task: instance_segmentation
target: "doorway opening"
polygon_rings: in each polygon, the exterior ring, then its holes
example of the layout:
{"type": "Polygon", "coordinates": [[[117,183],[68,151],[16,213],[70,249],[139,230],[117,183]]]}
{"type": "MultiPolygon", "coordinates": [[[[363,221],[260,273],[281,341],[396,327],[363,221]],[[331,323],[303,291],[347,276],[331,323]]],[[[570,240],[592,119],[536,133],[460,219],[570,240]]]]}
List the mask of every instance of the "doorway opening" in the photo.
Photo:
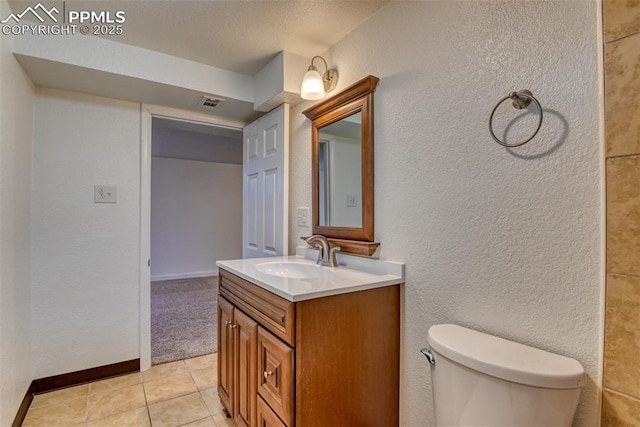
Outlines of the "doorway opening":
{"type": "MultiPolygon", "coordinates": [[[[149,169],[149,214],[148,245],[150,256],[147,269],[148,309],[148,358],[145,364],[144,321],[141,317],[141,369],[147,369],[152,365],[209,354],[216,351],[217,271],[216,260],[241,258],[242,222],[242,129],[197,121],[151,114],[146,157],[143,138],[143,161],[149,169]]],[[[141,299],[144,295],[145,281],[141,280],[141,299]]]]}

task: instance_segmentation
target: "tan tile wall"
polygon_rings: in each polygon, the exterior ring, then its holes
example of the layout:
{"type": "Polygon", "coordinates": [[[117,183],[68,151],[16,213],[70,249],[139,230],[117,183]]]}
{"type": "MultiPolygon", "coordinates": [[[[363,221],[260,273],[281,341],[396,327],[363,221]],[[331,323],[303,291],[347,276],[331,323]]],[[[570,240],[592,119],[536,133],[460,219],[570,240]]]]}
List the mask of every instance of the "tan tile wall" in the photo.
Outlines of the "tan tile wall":
{"type": "Polygon", "coordinates": [[[605,55],[605,96],[607,172],[607,271],[603,402],[602,413],[602,426],[640,426],[640,0],[603,0],[605,55]]]}

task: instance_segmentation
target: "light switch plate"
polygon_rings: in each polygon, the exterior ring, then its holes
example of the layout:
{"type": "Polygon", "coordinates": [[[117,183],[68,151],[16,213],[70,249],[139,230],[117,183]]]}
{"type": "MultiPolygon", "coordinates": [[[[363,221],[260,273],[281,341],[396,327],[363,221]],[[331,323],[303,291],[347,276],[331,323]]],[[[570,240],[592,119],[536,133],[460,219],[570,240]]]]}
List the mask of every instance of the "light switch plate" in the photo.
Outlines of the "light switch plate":
{"type": "Polygon", "coordinates": [[[353,195],[349,194],[348,196],[347,194],[347,207],[355,207],[357,206],[356,197],[357,196],[353,195]]]}
{"type": "Polygon", "coordinates": [[[307,207],[302,207],[298,208],[297,218],[298,218],[297,222],[298,226],[307,227],[309,226],[309,208],[307,207]]]}
{"type": "Polygon", "coordinates": [[[94,203],[117,203],[117,186],[94,185],[94,203]]]}

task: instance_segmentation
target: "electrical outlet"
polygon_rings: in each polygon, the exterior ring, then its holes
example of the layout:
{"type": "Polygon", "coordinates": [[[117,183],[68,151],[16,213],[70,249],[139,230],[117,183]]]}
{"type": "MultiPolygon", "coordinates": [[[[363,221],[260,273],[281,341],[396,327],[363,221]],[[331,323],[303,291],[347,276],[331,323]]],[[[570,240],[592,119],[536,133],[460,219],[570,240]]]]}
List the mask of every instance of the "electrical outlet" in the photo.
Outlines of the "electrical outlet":
{"type": "Polygon", "coordinates": [[[356,196],[354,195],[347,195],[347,207],[356,207],[357,205],[356,200],[356,196]]]}
{"type": "Polygon", "coordinates": [[[309,208],[303,207],[299,208],[298,207],[298,212],[297,216],[298,220],[297,222],[298,226],[308,227],[309,225],[309,208]]]}
{"type": "Polygon", "coordinates": [[[94,188],[94,203],[116,203],[117,199],[117,186],[113,186],[95,185],[94,188]]]}

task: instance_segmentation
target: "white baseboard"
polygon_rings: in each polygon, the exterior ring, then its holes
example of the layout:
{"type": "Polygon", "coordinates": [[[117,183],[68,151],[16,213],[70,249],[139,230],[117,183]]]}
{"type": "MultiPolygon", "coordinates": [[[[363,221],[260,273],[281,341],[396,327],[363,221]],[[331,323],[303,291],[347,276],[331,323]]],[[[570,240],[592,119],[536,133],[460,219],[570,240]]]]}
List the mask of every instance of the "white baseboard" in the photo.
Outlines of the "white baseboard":
{"type": "Polygon", "coordinates": [[[218,269],[213,271],[208,271],[188,273],[161,275],[151,276],[151,282],[157,281],[174,280],[180,279],[195,278],[203,277],[218,276],[218,269]]]}

